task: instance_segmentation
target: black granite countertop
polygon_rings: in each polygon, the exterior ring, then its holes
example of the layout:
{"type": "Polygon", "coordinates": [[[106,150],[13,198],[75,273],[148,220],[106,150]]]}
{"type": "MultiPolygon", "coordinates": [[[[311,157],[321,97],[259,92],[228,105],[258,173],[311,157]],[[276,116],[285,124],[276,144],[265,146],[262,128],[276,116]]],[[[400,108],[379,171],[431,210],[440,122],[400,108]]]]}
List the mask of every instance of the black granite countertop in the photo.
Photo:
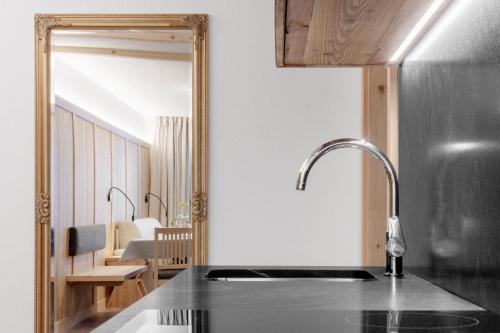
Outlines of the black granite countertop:
{"type": "MultiPolygon", "coordinates": [[[[209,270],[231,268],[236,267],[206,266],[197,266],[186,270],[168,283],[155,290],[114,317],[94,331],[99,333],[114,332],[146,309],[189,311],[199,327],[203,328],[200,332],[304,332],[387,332],[399,332],[393,327],[387,330],[385,322],[393,322],[403,331],[444,331],[443,326],[447,326],[452,332],[500,332],[500,321],[499,317],[412,274],[406,274],[402,280],[385,277],[381,268],[336,267],[292,267],[296,269],[363,269],[372,274],[376,280],[349,282],[313,281],[222,282],[205,280],[205,276],[209,270]]],[[[259,267],[244,267],[254,269],[259,267]]]]}

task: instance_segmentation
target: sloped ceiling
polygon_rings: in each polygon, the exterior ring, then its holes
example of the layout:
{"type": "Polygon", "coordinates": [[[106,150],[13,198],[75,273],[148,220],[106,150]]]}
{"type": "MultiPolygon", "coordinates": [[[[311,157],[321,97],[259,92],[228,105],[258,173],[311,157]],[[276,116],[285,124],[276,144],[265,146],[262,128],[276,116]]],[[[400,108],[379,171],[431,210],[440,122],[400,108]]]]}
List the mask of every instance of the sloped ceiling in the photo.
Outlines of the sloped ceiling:
{"type": "MultiPolygon", "coordinates": [[[[54,52],[56,61],[61,61],[70,66],[145,117],[164,115],[186,116],[191,114],[191,62],[185,61],[162,60],[102,55],[74,53],[65,53],[54,52]]],[[[181,42],[167,42],[115,39],[111,38],[87,38],[83,36],[74,36],[79,33],[72,30],[71,34],[56,31],[52,38],[52,46],[65,46],[100,47],[147,51],[176,52],[191,53],[191,43],[181,42]]]]}

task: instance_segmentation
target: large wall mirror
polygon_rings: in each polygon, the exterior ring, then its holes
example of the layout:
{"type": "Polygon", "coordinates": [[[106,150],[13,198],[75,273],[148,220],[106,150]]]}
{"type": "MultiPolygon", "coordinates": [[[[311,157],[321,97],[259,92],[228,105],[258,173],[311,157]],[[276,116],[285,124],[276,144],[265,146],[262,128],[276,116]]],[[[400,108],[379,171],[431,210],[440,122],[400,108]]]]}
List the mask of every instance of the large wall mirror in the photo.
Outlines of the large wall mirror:
{"type": "Polygon", "coordinates": [[[37,332],[89,331],[162,284],[192,264],[207,264],[207,193],[208,189],[207,156],[207,15],[59,15],[41,14],[35,16],[36,124],[36,328],[37,332]]]}

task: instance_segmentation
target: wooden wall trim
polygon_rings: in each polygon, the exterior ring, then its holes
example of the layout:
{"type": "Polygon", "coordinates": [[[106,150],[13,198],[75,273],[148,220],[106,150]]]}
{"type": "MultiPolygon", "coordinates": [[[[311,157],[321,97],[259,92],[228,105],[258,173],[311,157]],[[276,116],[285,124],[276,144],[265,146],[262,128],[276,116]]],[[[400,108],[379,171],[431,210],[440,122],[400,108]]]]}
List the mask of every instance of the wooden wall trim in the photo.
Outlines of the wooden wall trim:
{"type": "Polygon", "coordinates": [[[387,150],[388,156],[398,172],[398,142],[399,138],[398,115],[398,78],[399,68],[396,64],[387,68],[387,137],[387,142],[388,148],[387,150]]]}

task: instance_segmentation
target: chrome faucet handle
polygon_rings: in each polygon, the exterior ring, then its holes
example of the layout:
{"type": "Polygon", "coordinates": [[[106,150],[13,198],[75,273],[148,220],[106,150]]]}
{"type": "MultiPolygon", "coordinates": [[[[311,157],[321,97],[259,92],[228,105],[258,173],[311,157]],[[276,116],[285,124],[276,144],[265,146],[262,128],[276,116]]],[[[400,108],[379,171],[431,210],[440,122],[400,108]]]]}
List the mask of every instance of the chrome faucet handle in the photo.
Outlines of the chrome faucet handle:
{"type": "Polygon", "coordinates": [[[388,239],[386,243],[386,251],[393,257],[401,257],[405,254],[406,250],[406,245],[403,233],[400,222],[398,216],[393,216],[388,219],[388,239]]]}

